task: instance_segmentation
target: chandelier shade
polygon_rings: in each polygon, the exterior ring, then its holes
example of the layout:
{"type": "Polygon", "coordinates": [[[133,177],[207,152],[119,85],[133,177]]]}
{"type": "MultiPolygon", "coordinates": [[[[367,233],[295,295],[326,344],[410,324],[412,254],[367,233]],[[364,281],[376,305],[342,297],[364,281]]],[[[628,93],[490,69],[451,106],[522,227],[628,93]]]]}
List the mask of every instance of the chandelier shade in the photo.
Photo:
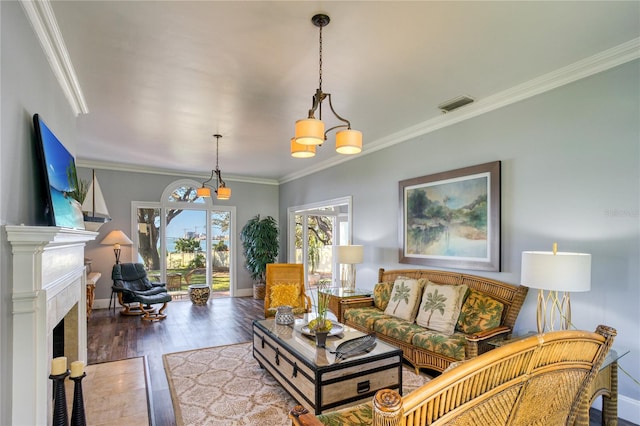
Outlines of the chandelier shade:
{"type": "Polygon", "coordinates": [[[325,134],[325,127],[323,122],[314,118],[297,120],[295,126],[295,139],[298,144],[305,145],[320,145],[324,142],[325,134]]]}
{"type": "Polygon", "coordinates": [[[322,14],[315,14],[311,20],[314,25],[319,28],[319,83],[313,98],[312,106],[308,113],[307,118],[295,121],[295,134],[291,144],[291,156],[298,158],[308,158],[315,155],[315,151],[305,150],[298,145],[307,145],[311,146],[322,145],[327,138],[327,133],[333,130],[344,129],[336,132],[336,152],[343,154],[356,154],[362,152],[362,133],[356,130],[352,130],[350,122],[336,113],[332,105],[331,94],[322,92],[322,50],[323,46],[322,29],[331,22],[329,16],[322,14]],[[329,107],[334,116],[341,123],[326,130],[322,117],[322,104],[324,100],[328,100],[329,107]],[[319,118],[315,117],[315,111],[319,111],[319,118]]]}
{"type": "Polygon", "coordinates": [[[197,197],[201,197],[206,198],[211,197],[211,192],[210,188],[206,187],[202,186],[204,187],[197,188],[197,197]]]}
{"type": "Polygon", "coordinates": [[[310,158],[315,156],[316,152],[316,145],[307,145],[301,144],[296,142],[295,138],[291,138],[291,155],[296,158],[310,158]]]}
{"type": "Polygon", "coordinates": [[[231,189],[225,186],[219,186],[217,190],[217,199],[222,200],[226,200],[230,199],[231,195],[231,189]]]}
{"type": "Polygon", "coordinates": [[[360,153],[362,149],[362,132],[357,130],[345,129],[347,130],[342,130],[336,133],[336,151],[341,154],[345,154],[349,155],[356,154],[360,153]]]}

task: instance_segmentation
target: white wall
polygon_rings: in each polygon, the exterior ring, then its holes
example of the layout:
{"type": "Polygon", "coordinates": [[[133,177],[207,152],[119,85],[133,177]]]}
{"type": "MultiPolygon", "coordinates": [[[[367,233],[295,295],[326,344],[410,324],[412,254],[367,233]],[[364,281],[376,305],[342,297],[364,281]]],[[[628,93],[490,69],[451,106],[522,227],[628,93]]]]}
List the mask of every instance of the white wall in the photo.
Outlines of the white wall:
{"type": "MultiPolygon", "coordinates": [[[[40,187],[35,153],[32,115],[38,112],[56,135],[73,154],[76,149],[76,137],[75,118],[54,76],[30,25],[26,19],[19,2],[0,1],[0,61],[1,65],[0,88],[2,94],[0,101],[0,225],[41,225],[43,221],[41,195],[44,188],[40,187]]],[[[6,239],[6,235],[3,230],[0,234],[0,424],[5,425],[11,424],[11,403],[10,398],[12,381],[12,333],[10,281],[12,276],[11,249],[6,239]]]]}
{"type": "MultiPolygon", "coordinates": [[[[527,250],[549,250],[556,240],[561,250],[592,253],[592,288],[590,292],[572,294],[573,323],[580,328],[594,330],[599,323],[617,328],[616,345],[630,348],[632,352],[621,360],[620,365],[635,378],[640,378],[640,289],[639,281],[640,241],[640,93],[639,88],[640,62],[630,63],[498,110],[422,136],[390,148],[357,158],[327,170],[281,185],[280,200],[280,222],[285,224],[287,207],[353,195],[353,243],[365,245],[365,262],[357,268],[358,286],[371,288],[376,281],[378,268],[399,269],[415,266],[398,263],[399,181],[406,179],[497,160],[502,160],[502,273],[463,271],[519,284],[521,252],[527,250]]],[[[621,413],[640,423],[640,388],[620,372],[621,413]]],[[[531,290],[516,324],[517,331],[535,330],[535,293],[531,290]]],[[[329,144],[319,149],[331,149],[329,144]]]]}

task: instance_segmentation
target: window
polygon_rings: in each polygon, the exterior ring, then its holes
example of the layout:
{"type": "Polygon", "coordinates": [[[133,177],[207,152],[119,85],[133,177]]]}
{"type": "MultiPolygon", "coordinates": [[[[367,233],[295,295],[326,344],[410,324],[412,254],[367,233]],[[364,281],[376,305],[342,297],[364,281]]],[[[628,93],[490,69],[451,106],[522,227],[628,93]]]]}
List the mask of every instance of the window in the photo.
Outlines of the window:
{"type": "Polygon", "coordinates": [[[188,285],[206,283],[213,291],[213,295],[235,295],[235,260],[233,255],[235,244],[235,206],[215,206],[210,198],[204,199],[196,196],[197,182],[190,180],[179,180],[167,186],[159,203],[132,202],[133,228],[139,231],[133,235],[138,261],[144,264],[149,272],[149,276],[163,282],[171,282],[174,290],[179,283],[179,290],[187,290],[188,285]]]}

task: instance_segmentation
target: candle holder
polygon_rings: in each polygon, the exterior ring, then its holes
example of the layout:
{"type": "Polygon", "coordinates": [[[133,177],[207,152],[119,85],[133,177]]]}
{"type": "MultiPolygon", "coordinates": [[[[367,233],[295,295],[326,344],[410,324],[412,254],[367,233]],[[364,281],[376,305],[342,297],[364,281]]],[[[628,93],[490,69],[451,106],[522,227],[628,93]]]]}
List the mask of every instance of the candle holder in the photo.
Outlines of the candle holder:
{"type": "Polygon", "coordinates": [[[86,426],[86,420],[83,396],[81,380],[87,375],[85,371],[81,376],[73,377],[69,378],[74,381],[74,392],[72,412],[71,422],[71,426],[86,426]]]}
{"type": "Polygon", "coordinates": [[[53,382],[54,400],[54,405],[52,423],[53,426],[68,426],[68,415],[66,399],[65,385],[64,381],[69,374],[69,369],[63,373],[56,375],[51,374],[49,377],[53,382]]]}

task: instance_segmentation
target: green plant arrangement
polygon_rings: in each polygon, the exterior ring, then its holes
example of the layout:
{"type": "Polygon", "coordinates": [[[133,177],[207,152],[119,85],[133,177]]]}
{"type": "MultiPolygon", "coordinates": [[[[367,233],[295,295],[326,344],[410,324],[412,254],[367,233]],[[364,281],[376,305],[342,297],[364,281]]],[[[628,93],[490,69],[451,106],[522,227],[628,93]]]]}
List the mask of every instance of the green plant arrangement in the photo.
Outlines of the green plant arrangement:
{"type": "Polygon", "coordinates": [[[260,297],[260,291],[256,292],[254,286],[254,298],[264,298],[264,287],[266,279],[266,265],[275,261],[278,255],[279,247],[278,235],[279,231],[277,223],[273,217],[267,216],[261,219],[260,215],[256,215],[245,224],[241,231],[240,236],[243,248],[243,253],[245,257],[245,266],[250,273],[251,277],[257,285],[262,287],[262,297],[260,297]]]}

